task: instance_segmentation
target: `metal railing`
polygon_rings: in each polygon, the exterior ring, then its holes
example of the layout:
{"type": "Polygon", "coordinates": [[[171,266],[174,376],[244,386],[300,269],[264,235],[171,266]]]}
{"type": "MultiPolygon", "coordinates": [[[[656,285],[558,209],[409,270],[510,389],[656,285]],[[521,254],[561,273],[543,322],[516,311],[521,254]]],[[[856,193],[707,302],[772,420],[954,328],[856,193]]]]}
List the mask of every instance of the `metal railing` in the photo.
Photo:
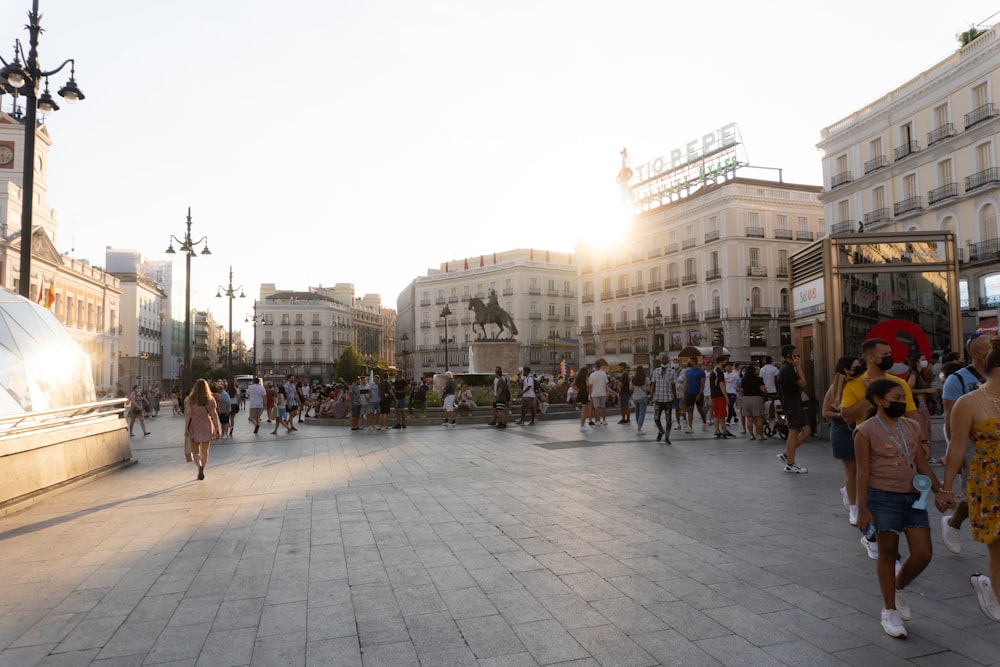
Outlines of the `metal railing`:
{"type": "Polygon", "coordinates": [[[767,277],[767,267],[761,266],[748,266],[747,269],[747,276],[756,277],[767,277]]]}
{"type": "Polygon", "coordinates": [[[831,189],[834,189],[840,186],[848,183],[852,181],[852,175],[850,171],[844,171],[834,175],[831,179],[831,189]]]}
{"type": "Polygon", "coordinates": [[[674,289],[678,288],[680,283],[678,278],[674,277],[675,278],[667,278],[664,282],[664,289],[674,289]]]}
{"type": "Polygon", "coordinates": [[[991,239],[981,242],[968,244],[968,261],[973,262],[988,260],[996,260],[1000,251],[1000,239],[991,239]]]}
{"type": "Polygon", "coordinates": [[[965,178],[965,191],[968,192],[984,186],[988,184],[1000,182],[1000,170],[995,167],[983,170],[965,178]]]}
{"type": "Polygon", "coordinates": [[[697,283],[697,278],[696,274],[688,274],[683,276],[681,281],[682,285],[689,285],[697,283]]]}
{"type": "Polygon", "coordinates": [[[921,198],[920,196],[913,196],[915,197],[910,197],[894,204],[894,215],[897,216],[912,211],[922,209],[921,198]]]}
{"type": "Polygon", "coordinates": [[[863,222],[866,226],[869,225],[884,221],[888,221],[890,218],[890,213],[888,207],[882,207],[863,214],[863,222]]]}
{"type": "Polygon", "coordinates": [[[954,135],[954,125],[951,123],[947,123],[928,133],[928,144],[929,146],[937,142],[954,135]]]}
{"type": "Polygon", "coordinates": [[[775,230],[774,235],[774,239],[787,240],[791,240],[793,237],[792,231],[789,229],[780,228],[775,230]]]}
{"type": "Polygon", "coordinates": [[[812,231],[804,230],[797,230],[795,233],[795,239],[801,241],[812,241],[814,238],[814,234],[812,231]]]}
{"type": "Polygon", "coordinates": [[[101,421],[116,417],[124,418],[126,398],[116,398],[108,400],[100,401],[68,407],[10,415],[0,416],[0,437],[7,438],[24,435],[36,431],[94,421],[101,421]]]}
{"type": "Polygon", "coordinates": [[[895,160],[900,160],[912,154],[916,153],[919,149],[916,140],[911,140],[895,149],[895,160]]]}
{"type": "Polygon", "coordinates": [[[966,130],[979,123],[991,118],[995,115],[994,107],[993,103],[987,103],[983,105],[965,115],[965,124],[966,130]]]}
{"type": "Polygon", "coordinates": [[[745,236],[753,238],[764,238],[764,231],[763,227],[757,226],[747,226],[745,236]]]}
{"type": "Polygon", "coordinates": [[[705,243],[711,242],[720,239],[720,231],[716,230],[705,231],[705,243]]]}
{"type": "Polygon", "coordinates": [[[713,280],[721,278],[721,268],[714,268],[712,269],[706,270],[705,279],[707,281],[713,280]]]}
{"type": "Polygon", "coordinates": [[[868,161],[864,165],[864,173],[867,174],[879,169],[885,167],[889,164],[885,155],[881,155],[868,161]]]}
{"type": "Polygon", "coordinates": [[[950,183],[934,189],[933,189],[928,192],[928,203],[932,204],[958,195],[958,187],[957,183],[950,183]]]}
{"type": "Polygon", "coordinates": [[[834,223],[831,227],[831,233],[834,234],[852,232],[855,230],[854,223],[852,220],[841,221],[842,222],[834,223]]]}

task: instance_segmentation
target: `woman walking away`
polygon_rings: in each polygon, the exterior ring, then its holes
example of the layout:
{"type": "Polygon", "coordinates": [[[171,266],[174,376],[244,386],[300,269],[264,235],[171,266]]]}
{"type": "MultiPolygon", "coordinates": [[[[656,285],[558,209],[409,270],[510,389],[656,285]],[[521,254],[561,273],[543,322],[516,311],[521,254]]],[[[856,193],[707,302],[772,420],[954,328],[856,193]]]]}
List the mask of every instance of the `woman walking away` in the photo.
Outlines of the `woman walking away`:
{"type": "Polygon", "coordinates": [[[190,440],[192,451],[193,459],[198,467],[198,480],[204,480],[204,469],[207,464],[210,444],[221,437],[221,425],[219,421],[218,408],[206,380],[198,378],[185,401],[185,408],[184,412],[186,421],[185,435],[190,440]]]}
{"type": "MultiPolygon", "coordinates": [[[[635,407],[635,416],[637,428],[636,435],[645,435],[646,433],[643,428],[648,402],[648,396],[647,392],[648,386],[646,372],[643,366],[639,364],[636,368],[634,376],[631,380],[631,399],[634,403],[635,407]]],[[[623,392],[625,391],[625,387],[623,387],[623,392]]]]}
{"type": "Polygon", "coordinates": [[[908,367],[907,382],[910,387],[917,409],[919,420],[923,430],[923,439],[931,442],[931,417],[928,404],[928,397],[936,391],[931,388],[931,382],[928,369],[928,360],[923,354],[915,353],[908,358],[908,367]]]}
{"type": "Polygon", "coordinates": [[[954,508],[956,503],[951,491],[954,480],[963,465],[967,442],[971,442],[975,453],[966,470],[966,493],[971,531],[975,540],[988,546],[989,577],[976,573],[971,576],[970,581],[977,595],[980,608],[989,619],[1000,623],[1000,600],[995,586],[1000,580],[1000,337],[993,337],[986,363],[986,383],[957,399],[950,413],[951,443],[947,452],[944,486],[948,506],[954,508]]]}
{"type": "Polygon", "coordinates": [[[846,382],[860,375],[865,370],[862,364],[856,357],[847,356],[839,358],[836,363],[834,380],[824,396],[821,415],[831,421],[831,441],[833,457],[841,461],[844,467],[844,486],[840,489],[843,505],[849,516],[849,523],[854,526],[858,524],[857,491],[856,479],[857,473],[852,430],[846,421],[842,418],[840,404],[844,386],[846,382]]]}
{"type": "Polygon", "coordinates": [[[764,432],[764,397],[767,393],[764,382],[757,373],[754,365],[750,364],[746,368],[741,381],[742,396],[741,401],[742,406],[741,412],[746,418],[746,426],[750,434],[749,439],[763,441],[765,437],[764,432]]]}
{"type": "MultiPolygon", "coordinates": [[[[906,395],[902,385],[887,379],[874,380],[868,387],[866,398],[875,407],[876,413],[856,428],[854,440],[857,466],[858,526],[862,532],[867,532],[870,524],[876,533],[878,550],[877,573],[884,605],[881,615],[881,627],[892,637],[904,638],[908,635],[903,622],[911,617],[904,590],[929,564],[932,554],[929,519],[926,508],[917,508],[913,506],[921,496],[914,485],[930,481],[929,488],[937,495],[943,488],[926,460],[919,423],[902,416],[906,410],[906,395]],[[900,533],[906,534],[909,554],[896,575],[895,570],[900,533]]],[[[945,493],[935,499],[939,510],[945,505],[945,493]]]]}
{"type": "Polygon", "coordinates": [[[146,430],[144,416],[145,411],[143,398],[138,385],[133,385],[130,393],[128,396],[128,427],[130,436],[134,435],[133,431],[134,425],[134,421],[138,418],[144,436],[149,435],[149,431],[146,430]]]}
{"type": "Polygon", "coordinates": [[[271,434],[276,435],[280,424],[286,427],[286,432],[290,433],[293,429],[292,424],[292,418],[289,414],[287,408],[287,394],[285,386],[279,384],[277,390],[275,406],[276,406],[275,426],[271,434]]]}

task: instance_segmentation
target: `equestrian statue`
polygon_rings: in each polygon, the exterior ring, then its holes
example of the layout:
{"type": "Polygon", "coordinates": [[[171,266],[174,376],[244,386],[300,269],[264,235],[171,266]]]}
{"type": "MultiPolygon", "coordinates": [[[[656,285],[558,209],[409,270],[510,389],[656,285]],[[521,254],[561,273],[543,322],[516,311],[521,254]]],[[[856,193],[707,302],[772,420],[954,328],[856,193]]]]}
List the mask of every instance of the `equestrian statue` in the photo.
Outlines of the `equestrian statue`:
{"type": "Polygon", "coordinates": [[[477,324],[481,332],[477,340],[488,340],[485,328],[485,324],[495,324],[499,329],[492,335],[492,340],[498,340],[500,336],[506,329],[509,333],[505,340],[512,340],[519,333],[511,315],[499,306],[495,289],[490,289],[487,303],[477,297],[470,298],[468,309],[475,312],[475,320],[472,327],[475,334],[477,324]]]}

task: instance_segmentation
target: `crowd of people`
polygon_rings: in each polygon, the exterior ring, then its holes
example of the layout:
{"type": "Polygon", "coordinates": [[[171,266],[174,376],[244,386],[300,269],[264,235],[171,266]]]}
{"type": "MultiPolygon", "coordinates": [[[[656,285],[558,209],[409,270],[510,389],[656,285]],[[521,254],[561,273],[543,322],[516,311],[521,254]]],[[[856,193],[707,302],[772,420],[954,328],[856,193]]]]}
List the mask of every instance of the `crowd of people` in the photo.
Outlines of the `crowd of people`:
{"type": "MultiPolygon", "coordinates": [[[[844,467],[840,495],[849,523],[861,532],[860,543],[875,565],[883,602],[880,626],[892,637],[906,637],[905,621],[912,618],[905,591],[931,561],[932,553],[926,495],[933,492],[945,547],[956,554],[961,551],[961,526],[968,520],[974,540],[988,545],[989,571],[969,577],[981,610],[991,620],[1000,622],[1000,604],[991,583],[1000,577],[1000,337],[972,336],[967,342],[968,366],[956,354],[928,359],[918,352],[909,358],[905,372],[897,372],[889,342],[876,338],[865,340],[858,357],[844,356],[836,362],[833,382],[824,395],[819,417],[829,421],[832,454],[844,467]],[[947,453],[944,462],[931,458],[931,416],[943,414],[947,453]],[[909,553],[904,560],[900,555],[900,535],[905,536],[909,553]],[[964,488],[955,489],[955,480],[964,474],[964,488]],[[940,475],[934,465],[945,465],[940,475]]],[[[547,412],[550,395],[562,391],[579,412],[580,432],[608,425],[608,408],[618,408],[620,425],[634,425],[637,437],[647,436],[646,415],[652,407],[657,442],[670,445],[672,430],[693,434],[697,415],[705,432],[711,427],[716,440],[739,437],[731,428],[754,441],[780,433],[785,447],[777,456],[785,472],[801,475],[809,471],[795,460],[798,448],[813,432],[800,353],[794,345],[785,345],[779,363],[740,364],[723,355],[706,364],[690,358],[684,366],[662,353],[653,368],[621,366],[613,373],[603,358],[569,378],[538,376],[527,366],[511,377],[497,366],[492,383],[478,397],[492,404],[491,426],[504,429],[519,397],[519,425],[531,426],[547,412]]],[[[198,381],[183,403],[190,460],[198,466],[198,480],[202,480],[211,442],[232,435],[238,411],[246,409],[255,435],[264,420],[290,433],[308,416],[346,418],[352,431],[406,429],[408,416],[425,411],[428,393],[436,390],[442,397],[443,426],[455,427],[459,417],[479,407],[471,388],[448,371],[435,388],[430,377],[413,382],[400,374],[356,378],[354,382],[313,387],[293,377],[273,383],[256,379],[242,392],[231,383],[198,381]]],[[[136,418],[145,431],[146,408],[141,390],[134,386],[128,397],[130,433],[136,418]]]]}

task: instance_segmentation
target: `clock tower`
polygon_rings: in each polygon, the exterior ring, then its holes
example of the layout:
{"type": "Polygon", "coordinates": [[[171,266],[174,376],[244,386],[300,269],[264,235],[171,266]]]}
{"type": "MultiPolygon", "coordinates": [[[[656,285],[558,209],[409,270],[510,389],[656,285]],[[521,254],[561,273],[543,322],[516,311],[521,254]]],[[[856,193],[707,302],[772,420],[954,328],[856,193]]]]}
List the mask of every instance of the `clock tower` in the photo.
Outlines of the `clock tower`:
{"type": "MultiPolygon", "coordinates": [[[[0,230],[7,239],[20,231],[21,207],[21,190],[23,186],[23,159],[24,129],[23,120],[0,110],[0,230]]],[[[34,185],[33,226],[42,226],[54,243],[57,226],[54,209],[46,202],[48,154],[52,143],[44,122],[36,128],[34,171],[34,185]]]]}

